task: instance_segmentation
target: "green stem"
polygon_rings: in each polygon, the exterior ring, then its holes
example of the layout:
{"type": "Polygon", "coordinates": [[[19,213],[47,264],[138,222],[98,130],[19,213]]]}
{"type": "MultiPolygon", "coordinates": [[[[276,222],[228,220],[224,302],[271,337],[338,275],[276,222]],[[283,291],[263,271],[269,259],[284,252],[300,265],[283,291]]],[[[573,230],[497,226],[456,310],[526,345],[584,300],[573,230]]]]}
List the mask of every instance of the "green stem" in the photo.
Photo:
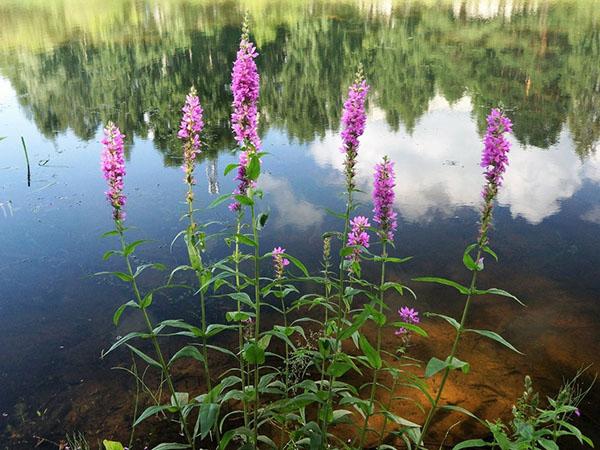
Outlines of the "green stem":
{"type": "MultiPolygon", "coordinates": [[[[256,226],[254,203],[251,206],[251,216],[253,236],[255,245],[254,248],[254,278],[255,298],[255,329],[254,342],[257,347],[258,343],[260,331],[260,312],[261,308],[260,289],[260,264],[259,241],[258,230],[256,226]]],[[[255,402],[253,414],[253,434],[255,448],[258,444],[258,411],[260,398],[258,386],[260,374],[259,375],[260,364],[257,362],[254,369],[254,382],[255,402]]]]}
{"type": "MultiPolygon", "coordinates": [[[[379,370],[374,368],[368,407],[360,437],[359,443],[359,448],[363,448],[364,440],[368,426],[368,421],[371,415],[373,415],[374,409],[374,404],[378,374],[379,370]]],[[[379,288],[379,314],[383,315],[384,292],[383,288],[385,281],[385,260],[387,257],[387,241],[383,240],[381,271],[381,276],[379,288]]],[[[381,355],[382,326],[377,326],[376,350],[378,355],[381,355]]]]}
{"type": "MultiPolygon", "coordinates": [[[[478,271],[474,270],[473,272],[468,295],[465,304],[459,326],[456,332],[456,334],[448,360],[452,361],[456,355],[460,338],[462,334],[467,318],[472,298],[471,292],[473,292],[475,287],[478,271]]],[[[432,422],[434,416],[437,411],[440,399],[447,380],[451,370],[449,366],[447,366],[444,371],[440,385],[432,406],[425,421],[419,440],[419,448],[423,447],[425,438],[432,422]]],[[[480,244],[475,262],[480,260],[482,250],[480,244]]]]}
{"type": "MultiPolygon", "coordinates": [[[[246,394],[246,381],[245,364],[243,358],[243,347],[244,343],[243,328],[241,320],[238,324],[238,339],[239,353],[240,373],[241,385],[243,394],[243,399],[242,403],[243,407],[244,425],[246,429],[248,429],[249,423],[248,408],[245,396],[246,394]]],[[[239,240],[238,236],[241,231],[241,218],[238,213],[237,221],[234,258],[235,268],[236,292],[240,292],[240,273],[239,266],[240,262],[239,245],[239,240]]],[[[237,302],[237,308],[238,316],[242,309],[240,299],[237,302]]]]}
{"type": "MultiPolygon", "coordinates": [[[[325,307],[324,326],[327,327],[328,321],[328,309],[330,294],[331,287],[329,283],[328,272],[329,265],[326,263],[324,272],[325,276],[325,307]]],[[[321,368],[321,372],[319,388],[323,389],[324,380],[325,378],[326,363],[326,359],[327,358],[323,357],[321,368]]],[[[322,409],[321,403],[319,403],[318,408],[317,418],[320,416],[322,409]]],[[[323,334],[325,336],[325,329],[323,334]]]]}
{"type": "MultiPolygon", "coordinates": [[[[340,257],[339,270],[339,282],[338,305],[336,338],[334,348],[334,362],[339,348],[341,342],[340,336],[342,324],[346,317],[347,309],[344,304],[344,276],[345,274],[343,265],[344,261],[343,257],[340,257]]],[[[337,379],[334,375],[330,375],[328,390],[328,396],[323,417],[322,435],[324,440],[324,446],[327,447],[327,437],[328,419],[332,408],[333,396],[333,385],[337,379]]],[[[342,238],[342,249],[346,246],[348,236],[349,220],[352,204],[352,189],[349,185],[347,192],[348,196],[344,221],[344,230],[342,238]]]]}
{"type": "MultiPolygon", "coordinates": [[[[289,345],[287,341],[285,341],[285,366],[284,368],[285,372],[284,379],[286,399],[288,397],[289,381],[289,345]]],[[[279,283],[279,287],[281,298],[281,302],[284,324],[286,331],[288,326],[287,311],[285,303],[285,299],[283,295],[283,287],[279,283]]],[[[287,429],[287,422],[284,420],[281,431],[281,442],[283,448],[283,444],[285,437],[285,433],[287,429]]]]}
{"type": "MultiPolygon", "coordinates": [[[[166,381],[173,398],[176,407],[181,419],[181,425],[187,440],[193,450],[195,450],[195,442],[189,431],[185,417],[182,409],[173,383],[156,335],[154,334],[153,327],[147,312],[146,308],[141,308],[144,320],[149,332],[154,349],[166,381]]],[[[138,304],[142,304],[142,297],[139,291],[130,260],[128,255],[124,255],[128,271],[132,279],[131,284],[138,304]]],[[[126,246],[122,227],[120,223],[117,223],[117,230],[119,233],[123,254],[125,251],[126,246]]]]}
{"type": "MultiPolygon", "coordinates": [[[[394,397],[394,393],[396,389],[397,385],[397,379],[395,376],[394,379],[390,393],[391,394],[389,398],[389,400],[386,407],[386,411],[390,411],[394,397]]],[[[388,420],[388,416],[384,414],[384,417],[382,425],[381,431],[379,434],[379,440],[378,447],[379,447],[383,444],[385,429],[387,425],[388,420]]]]}

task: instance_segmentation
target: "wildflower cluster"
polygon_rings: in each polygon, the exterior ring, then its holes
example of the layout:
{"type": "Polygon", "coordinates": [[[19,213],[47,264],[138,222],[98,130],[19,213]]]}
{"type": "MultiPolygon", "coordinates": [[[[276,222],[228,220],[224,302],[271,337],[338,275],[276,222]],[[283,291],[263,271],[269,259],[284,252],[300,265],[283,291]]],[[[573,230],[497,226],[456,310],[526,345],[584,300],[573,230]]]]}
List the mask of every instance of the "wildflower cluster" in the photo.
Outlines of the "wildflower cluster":
{"type": "Polygon", "coordinates": [[[126,197],[123,193],[124,181],[124,177],[126,173],[124,155],[124,140],[125,136],[120,132],[119,128],[112,123],[108,123],[104,131],[105,138],[101,141],[104,147],[102,154],[102,169],[105,179],[108,183],[108,190],[105,194],[113,209],[113,219],[120,221],[125,220],[125,212],[123,211],[126,201],[126,197]]]}
{"type": "MultiPolygon", "coordinates": [[[[420,320],[418,311],[413,308],[409,308],[408,306],[402,306],[398,311],[401,320],[406,323],[411,324],[419,324],[420,320]]],[[[404,327],[399,327],[394,333],[398,336],[402,336],[407,334],[408,330],[404,327]]]]}
{"type": "MultiPolygon", "coordinates": [[[[182,110],[183,114],[177,137],[184,141],[183,150],[183,163],[182,168],[185,174],[184,181],[190,186],[196,184],[193,175],[196,157],[200,150],[201,143],[200,136],[204,126],[203,117],[203,111],[194,87],[192,87],[189,94],[186,97],[186,101],[182,110]]],[[[187,202],[193,202],[193,192],[190,188],[187,195],[187,202]]]]}
{"type": "Polygon", "coordinates": [[[494,108],[487,117],[487,122],[488,126],[484,140],[484,150],[482,154],[481,167],[484,168],[485,183],[482,193],[484,204],[481,217],[479,239],[482,245],[487,244],[487,232],[490,225],[492,213],[493,203],[499,188],[502,184],[503,178],[508,162],[508,153],[510,150],[510,143],[504,134],[512,132],[512,122],[500,109],[494,108]]]}
{"type": "Polygon", "coordinates": [[[393,205],[395,197],[394,189],[395,185],[394,163],[385,157],[382,163],[376,165],[375,168],[373,197],[374,209],[374,222],[378,223],[385,238],[390,241],[394,241],[394,233],[397,228],[397,214],[393,209],[393,205]]]}
{"type": "MultiPolygon", "coordinates": [[[[404,341],[429,336],[421,326],[420,312],[398,296],[415,292],[390,273],[389,267],[410,260],[392,255],[397,225],[394,163],[386,157],[374,167],[372,218],[351,215],[356,208],[352,197],[359,142],[366,123],[365,102],[369,87],[361,71],[349,90],[342,119],[342,133],[347,200],[345,214],[333,213],[344,220],[343,231],[327,231],[323,236],[322,270],[316,276],[298,259],[279,246],[261,256],[260,233],[270,216],[258,209],[261,196],[254,187],[261,170],[258,114],[259,78],[255,60],[258,55],[245,25],[232,74],[232,130],[240,147],[239,164],[232,164],[225,171],[237,169],[235,190],[213,201],[212,208],[231,198],[230,210],[237,211],[235,227],[224,243],[236,246],[232,255],[206,263],[204,241],[207,224],[195,223],[193,203],[194,167],[204,123],[202,106],[194,89],[187,95],[178,136],[183,142],[183,168],[186,174],[189,226],[175,237],[182,236],[190,261],[172,270],[166,285],[144,292],[137,279],[144,270],[165,270],[163,264],[147,263],[134,267],[134,251],[144,241],[125,242],[123,178],[125,174],[122,133],[110,122],[104,131],[102,169],[109,186],[107,194],[116,228],[106,236],[118,236],[121,247],[104,256],[122,255],[127,271],[111,273],[131,286],[134,298],[120,306],[112,319],[116,326],[126,310],[137,310],[145,330],[134,331],[116,341],[104,355],[125,344],[150,367],[161,371],[156,401],[136,417],[132,428],[157,414],[170,415],[186,442],[163,443],[153,448],[241,448],[324,449],[339,445],[346,450],[393,447],[385,443],[390,430],[409,448],[424,449],[435,415],[443,406],[442,395],[451,370],[467,371],[469,364],[457,358],[460,339],[466,332],[492,339],[514,351],[519,351],[494,331],[470,329],[467,325],[469,308],[477,295],[492,294],[517,299],[502,289],[479,289],[476,276],[483,268],[482,253],[492,254],[487,235],[493,204],[507,165],[509,144],[504,135],[511,131],[511,121],[495,108],[489,116],[482,162],[485,172],[484,205],[479,239],[465,250],[462,261],[472,274],[469,286],[438,277],[421,277],[413,280],[455,287],[466,298],[461,320],[435,313],[423,313],[427,317],[440,318],[453,327],[455,338],[447,358],[430,358],[422,377],[442,376],[433,393],[415,372],[421,368],[403,345],[395,355],[383,348],[384,338],[391,329],[404,341]],[[155,324],[149,312],[155,291],[176,286],[190,288],[190,296],[199,297],[199,324],[167,319],[155,324]],[[398,415],[399,399],[395,391],[398,386],[414,387],[426,395],[428,410],[422,426],[398,415]],[[173,376],[180,360],[203,365],[203,392],[185,392],[181,376],[173,376]],[[227,323],[208,323],[207,301],[234,301],[224,316],[227,323]],[[175,336],[188,341],[167,359],[161,342],[175,336]],[[225,370],[208,365],[216,351],[236,362],[225,370]],[[237,332],[237,345],[219,346],[215,335],[237,332]],[[261,323],[261,313],[267,306],[280,317],[270,326],[261,323]],[[134,344],[139,337],[151,343],[152,356],[134,344]],[[361,274],[361,261],[380,279],[376,282],[361,274]],[[347,435],[340,436],[336,425],[347,421],[353,424],[347,435]],[[354,372],[371,379],[359,386],[351,384],[354,372]],[[261,272],[265,259],[271,257],[273,277],[261,272]],[[173,284],[174,278],[189,271],[195,279],[173,284]],[[389,322],[387,311],[397,305],[399,321],[389,322]],[[391,393],[383,403],[377,395],[382,386],[391,393]],[[372,244],[369,233],[372,229],[381,238],[372,244]],[[330,269],[338,261],[339,275],[330,269]],[[383,384],[392,377],[392,387],[383,384]],[[309,293],[300,291],[311,285],[309,293]]],[[[514,437],[502,434],[526,429],[521,424],[538,427],[544,434],[542,447],[528,444],[517,448],[558,448],[556,441],[566,435],[576,436],[582,442],[589,443],[567,420],[578,415],[581,396],[570,384],[552,402],[551,414],[540,413],[526,397],[516,406],[513,424],[487,423],[495,438],[503,435],[503,443],[514,437]]],[[[477,439],[460,444],[457,448],[488,447],[493,444],[477,439]]],[[[109,448],[122,449],[119,443],[109,448]]]]}
{"type": "Polygon", "coordinates": [[[286,250],[280,247],[275,247],[272,252],[273,262],[275,275],[277,279],[281,279],[283,276],[285,267],[289,265],[290,261],[286,258],[282,256],[286,250]]]}
{"type": "Polygon", "coordinates": [[[359,262],[359,257],[362,251],[361,247],[368,248],[369,246],[370,237],[367,231],[370,226],[371,226],[367,217],[363,216],[357,216],[350,221],[351,229],[348,235],[347,245],[350,247],[355,247],[352,252],[347,258],[354,262],[359,262]]]}
{"type": "Polygon", "coordinates": [[[351,191],[355,188],[354,180],[359,144],[359,138],[364,133],[366,121],[365,101],[370,88],[363,76],[362,71],[359,70],[355,80],[348,90],[348,95],[343,107],[342,124],[343,128],[341,133],[342,139],[342,145],[341,150],[345,155],[345,160],[344,164],[347,188],[351,191]]]}

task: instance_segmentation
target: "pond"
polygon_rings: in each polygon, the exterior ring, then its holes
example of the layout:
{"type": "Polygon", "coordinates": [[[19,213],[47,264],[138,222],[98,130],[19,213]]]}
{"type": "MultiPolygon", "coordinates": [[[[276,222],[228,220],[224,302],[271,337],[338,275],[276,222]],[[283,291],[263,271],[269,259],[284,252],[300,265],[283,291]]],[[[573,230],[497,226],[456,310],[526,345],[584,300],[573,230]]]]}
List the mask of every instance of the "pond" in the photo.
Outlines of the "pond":
{"type": "MultiPolygon", "coordinates": [[[[358,64],[362,62],[369,84],[368,117],[357,166],[362,214],[370,214],[371,167],[387,153],[397,168],[396,206],[399,213],[396,252],[415,258],[393,274],[418,291],[418,309],[458,313],[463,301],[449,290],[414,285],[409,279],[422,274],[467,279],[460,252],[476,236],[482,178],[479,165],[486,114],[492,106],[503,104],[514,123],[513,147],[490,238],[501,264],[490,263],[481,283],[510,290],[527,304],[526,309],[497,298],[475,305],[473,322],[500,332],[528,356],[523,357],[478,339],[467,340],[461,354],[473,365],[472,375],[452,378],[448,398],[486,418],[507,417],[528,373],[541,393],[553,396],[563,380],[591,363],[590,378],[600,363],[600,161],[600,8],[595,0],[330,1],[74,0],[3,0],[0,6],[0,137],[0,251],[0,441],[6,449],[52,448],[66,433],[84,432],[91,443],[107,436],[125,440],[132,415],[131,391],[136,387],[129,374],[112,368],[132,364],[125,350],[100,359],[102,349],[141,324],[127,314],[116,328],[111,315],[130,295],[126,287],[92,274],[119,268],[119,262],[101,260],[114,243],[100,236],[112,227],[100,166],[102,125],[113,119],[127,136],[127,219],[136,237],[152,240],[137,253],[140,260],[158,260],[174,268],[188,258],[182,245],[170,246],[186,208],[180,144],[176,137],[181,107],[191,84],[196,86],[205,111],[207,144],[197,170],[196,196],[203,220],[233,221],[227,208],[205,209],[211,200],[234,189],[233,175],[223,176],[223,169],[237,158],[229,121],[231,98],[229,82],[244,12],[248,10],[261,73],[260,132],[266,153],[260,185],[266,194],[261,207],[271,213],[261,241],[265,250],[280,245],[315,268],[322,252],[321,234],[340,225],[325,209],[342,209],[344,184],[339,132],[343,99],[358,64]],[[26,145],[31,175],[29,186],[22,137],[26,145]]],[[[600,389],[594,388],[583,404],[577,426],[600,443],[600,389]]],[[[161,297],[153,313],[162,318],[189,315],[194,301],[180,293],[161,297]]],[[[443,353],[449,344],[450,330],[431,318],[423,325],[442,341],[416,343],[418,354],[443,353]]],[[[219,259],[230,250],[224,243],[209,243],[209,258],[219,259]]],[[[211,320],[223,320],[224,305],[212,302],[211,320]]],[[[470,425],[462,422],[454,431],[468,435],[470,425]]],[[[442,421],[445,430],[457,421],[451,415],[442,421]]],[[[406,300],[391,297],[392,311],[406,300]]]]}

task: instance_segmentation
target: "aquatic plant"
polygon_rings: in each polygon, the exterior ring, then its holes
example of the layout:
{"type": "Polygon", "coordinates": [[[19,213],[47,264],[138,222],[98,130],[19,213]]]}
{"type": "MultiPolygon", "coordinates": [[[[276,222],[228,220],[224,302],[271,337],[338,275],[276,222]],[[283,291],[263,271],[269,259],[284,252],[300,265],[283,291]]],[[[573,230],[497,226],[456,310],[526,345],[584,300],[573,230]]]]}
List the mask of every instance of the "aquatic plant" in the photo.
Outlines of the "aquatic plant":
{"type": "MultiPolygon", "coordinates": [[[[398,278],[389,279],[390,266],[405,264],[412,258],[396,256],[397,213],[394,209],[396,179],[393,162],[386,156],[373,168],[372,217],[355,214],[355,168],[358,161],[359,140],[366,126],[365,105],[369,87],[360,68],[343,105],[341,133],[345,180],[345,212],[329,212],[342,221],[338,229],[324,232],[321,270],[313,272],[280,245],[261,255],[260,238],[270,214],[259,211],[262,192],[258,183],[262,168],[258,122],[259,78],[255,60],[258,54],[250,41],[246,17],[232,76],[232,130],[239,147],[239,161],[225,168],[225,175],[236,169],[237,188],[211,202],[211,209],[229,201],[229,209],[236,213],[235,225],[227,230],[225,244],[235,247],[229,256],[207,263],[205,240],[221,237],[223,232],[208,234],[209,224],[195,220],[194,194],[196,157],[202,145],[203,110],[194,87],[187,96],[177,137],[181,139],[188,225],[174,238],[183,237],[189,262],[173,269],[166,284],[142,292],[137,279],[147,269],[164,270],[164,265],[155,263],[133,266],[133,254],[144,241],[125,242],[124,137],[113,123],[106,126],[101,166],[109,187],[107,194],[116,228],[105,235],[119,237],[120,249],[107,252],[104,257],[123,256],[126,272],[106,272],[130,284],[135,299],[120,306],[112,319],[117,324],[126,309],[139,309],[146,329],[129,333],[115,342],[104,355],[123,345],[150,367],[157,369],[168,390],[168,400],[159,393],[153,397],[155,402],[135,418],[134,426],[157,414],[172,414],[187,443],[162,443],[154,449],[210,448],[271,449],[392,449],[385,439],[396,435],[409,448],[426,449],[428,433],[440,408],[474,415],[456,405],[442,405],[441,397],[451,370],[469,371],[470,364],[457,358],[461,336],[470,332],[493,340],[518,353],[518,349],[494,331],[467,328],[469,309],[477,295],[498,295],[520,301],[503,289],[478,289],[477,276],[484,268],[484,254],[498,259],[488,242],[494,204],[507,166],[512,123],[500,108],[490,112],[481,163],[484,170],[483,202],[477,240],[465,249],[462,262],[472,274],[469,286],[439,277],[419,277],[414,280],[450,286],[466,297],[461,320],[432,312],[423,314],[414,302],[416,294],[398,278]],[[421,363],[409,354],[417,337],[428,338],[427,322],[438,317],[454,327],[455,338],[446,359],[431,358],[424,369],[424,380],[442,375],[435,395],[420,375],[421,363]],[[157,291],[176,287],[189,289],[200,301],[200,325],[170,318],[153,325],[148,312],[157,291]],[[395,392],[400,386],[411,389],[430,403],[423,426],[394,413],[395,392]],[[176,389],[175,363],[182,358],[202,364],[206,389],[193,394],[176,389]],[[224,313],[225,323],[207,323],[206,300],[222,298],[235,304],[224,313]],[[209,352],[220,352],[236,362],[222,374],[210,368],[209,352]],[[211,341],[217,334],[237,332],[237,348],[232,349],[211,341]],[[161,348],[161,340],[175,337],[185,340],[169,359],[161,348]],[[398,336],[396,353],[388,352],[382,345],[385,335],[398,336]],[[260,316],[267,307],[281,318],[266,327],[260,316]],[[132,344],[141,339],[151,341],[154,357],[132,344]],[[388,315],[392,296],[404,296],[396,314],[388,315]],[[341,437],[335,427],[344,423],[353,425],[354,433],[341,437]],[[376,282],[363,275],[363,264],[379,274],[376,282]],[[359,374],[369,381],[357,387],[350,374],[359,374]],[[377,399],[381,388],[392,392],[386,403],[377,399]],[[193,282],[180,276],[185,271],[195,274],[193,282]],[[261,263],[270,262],[269,273],[262,273],[261,263]],[[393,380],[391,387],[383,384],[385,378],[393,380]]],[[[591,444],[569,420],[579,414],[578,405],[584,393],[569,382],[544,410],[526,380],[526,390],[513,411],[514,420],[508,424],[478,420],[488,428],[492,440],[470,439],[457,445],[455,449],[495,446],[508,450],[526,441],[553,450],[562,436],[574,436],[584,443],[591,444]]],[[[121,444],[105,440],[116,449],[121,444]]]]}
{"type": "Polygon", "coordinates": [[[511,122],[501,110],[493,108],[487,118],[488,127],[484,140],[484,149],[482,155],[482,166],[485,170],[484,175],[486,182],[483,189],[483,196],[484,204],[481,213],[479,235],[477,241],[466,248],[463,255],[463,262],[466,268],[472,272],[471,281],[468,287],[451,280],[434,277],[427,277],[417,278],[416,281],[431,282],[453,287],[466,297],[464,306],[460,321],[444,315],[434,314],[429,315],[445,319],[455,330],[455,337],[449,354],[444,360],[433,357],[427,364],[425,376],[429,378],[442,371],[442,377],[436,394],[433,399],[419,439],[419,445],[423,445],[435,414],[438,410],[441,397],[449,375],[452,370],[460,370],[467,374],[470,368],[469,363],[462,361],[456,357],[458,351],[460,339],[464,333],[475,333],[493,340],[520,354],[515,347],[494,331],[466,328],[469,310],[475,296],[493,294],[511,298],[521,303],[517,298],[505,291],[497,288],[481,290],[476,287],[477,276],[484,268],[484,252],[497,260],[495,252],[488,246],[489,242],[488,233],[492,218],[493,205],[505,171],[508,163],[508,153],[511,145],[504,134],[511,132],[512,126],[511,122]],[[472,256],[475,251],[476,257],[472,256]]]}

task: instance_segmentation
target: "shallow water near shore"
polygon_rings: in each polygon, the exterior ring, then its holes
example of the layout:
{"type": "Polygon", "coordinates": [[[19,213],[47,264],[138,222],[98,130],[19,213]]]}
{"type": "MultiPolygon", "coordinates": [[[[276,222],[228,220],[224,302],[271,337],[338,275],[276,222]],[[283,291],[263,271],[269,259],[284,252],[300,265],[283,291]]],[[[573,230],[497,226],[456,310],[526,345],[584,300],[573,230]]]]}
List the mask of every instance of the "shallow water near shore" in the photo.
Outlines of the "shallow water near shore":
{"type": "MultiPolygon", "coordinates": [[[[244,4],[231,1],[131,0],[87,1],[6,0],[0,4],[0,138],[0,373],[0,449],[52,448],[68,432],[83,432],[92,444],[103,437],[128,440],[135,383],[127,373],[112,368],[132,364],[126,351],[101,360],[100,355],[115,339],[140,326],[134,315],[125,315],[116,329],[111,315],[130,295],[123,285],[92,274],[120,267],[118,261],[102,261],[102,254],[116,243],[99,237],[112,226],[99,165],[101,125],[111,119],[127,134],[127,218],[133,237],[152,240],[136,254],[140,261],[160,261],[173,268],[187,259],[182,245],[170,246],[185,211],[180,144],[175,137],[181,105],[190,86],[196,85],[205,110],[207,147],[197,169],[196,199],[203,210],[219,194],[233,190],[232,176],[223,177],[223,169],[237,158],[228,122],[231,98],[227,87],[243,14],[248,7],[261,70],[261,134],[266,152],[260,184],[265,193],[263,208],[271,213],[262,241],[265,251],[279,244],[314,268],[320,256],[322,233],[341,226],[325,209],[342,209],[343,180],[339,125],[343,96],[358,63],[362,62],[372,88],[368,105],[368,121],[358,160],[361,213],[370,214],[371,168],[386,153],[396,164],[398,182],[396,193],[400,219],[396,253],[415,258],[390,275],[416,289],[419,300],[389,296],[390,314],[407,302],[422,310],[458,314],[462,300],[453,291],[410,283],[412,276],[436,275],[463,280],[468,276],[461,262],[463,248],[475,238],[482,180],[479,162],[485,115],[491,106],[503,103],[515,124],[509,165],[490,238],[501,263],[487,261],[481,285],[505,288],[525,301],[526,309],[502,299],[483,298],[473,306],[473,324],[499,332],[527,355],[521,357],[480,339],[466,339],[460,358],[472,363],[472,374],[452,376],[445,399],[488,419],[507,417],[528,373],[543,395],[554,395],[563,380],[591,363],[590,377],[600,366],[600,200],[600,9],[595,1],[455,1],[435,2],[355,1],[256,1],[244,4]],[[29,187],[21,136],[26,144],[32,173],[29,187]]],[[[422,324],[434,338],[412,342],[415,358],[446,355],[452,330],[429,318],[422,324]]],[[[197,302],[182,291],[156,298],[153,311],[157,318],[195,318],[197,302]]],[[[595,387],[583,406],[577,424],[598,444],[600,440],[600,389],[595,387]]],[[[448,415],[435,430],[440,441],[449,427],[455,437],[479,432],[469,420],[448,415]]],[[[199,369],[184,366],[177,382],[193,391],[203,390],[199,369]]],[[[210,304],[210,319],[221,322],[228,305],[214,298],[210,304]]],[[[199,213],[207,220],[232,221],[225,207],[199,213]]],[[[224,243],[209,242],[208,259],[217,259],[230,251],[224,243]]],[[[141,428],[135,448],[157,441],[152,429],[141,428]]],[[[399,403],[396,408],[418,422],[420,416],[399,403]]],[[[385,337],[386,348],[395,349],[396,336],[385,337]]],[[[226,367],[226,360],[214,359],[215,367],[226,367]]]]}

